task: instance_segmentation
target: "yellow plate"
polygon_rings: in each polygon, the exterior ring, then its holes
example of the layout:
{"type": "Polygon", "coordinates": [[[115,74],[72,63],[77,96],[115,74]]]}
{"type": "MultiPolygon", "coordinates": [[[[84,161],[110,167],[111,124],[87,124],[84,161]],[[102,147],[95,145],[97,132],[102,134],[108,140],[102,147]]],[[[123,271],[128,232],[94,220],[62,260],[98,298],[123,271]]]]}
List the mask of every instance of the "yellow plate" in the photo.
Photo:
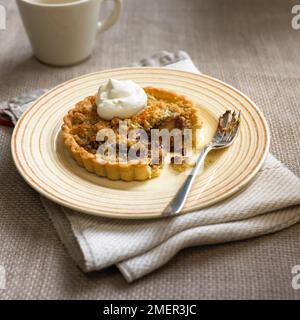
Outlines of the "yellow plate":
{"type": "Polygon", "coordinates": [[[186,174],[174,174],[168,169],[163,169],[160,177],[144,182],[134,182],[110,181],[90,173],[77,165],[64,148],[60,134],[60,129],[63,117],[75,104],[86,96],[95,94],[100,84],[109,78],[130,79],[143,86],[154,86],[169,89],[185,95],[197,103],[202,112],[206,142],[210,140],[216,128],[218,118],[226,109],[241,110],[242,118],[239,133],[233,146],[223,151],[210,155],[203,173],[197,177],[185,206],[184,212],[211,205],[235,193],[251,180],[261,167],[269,149],[269,132],[267,124],[260,110],[250,99],[236,89],[220,81],[208,76],[164,68],[121,68],[85,75],[62,84],[43,95],[25,113],[16,125],[12,139],[12,152],[15,163],[20,173],[29,184],[42,195],[59,204],[85,213],[114,218],[158,218],[164,208],[172,198],[185,178],[186,174]]]}

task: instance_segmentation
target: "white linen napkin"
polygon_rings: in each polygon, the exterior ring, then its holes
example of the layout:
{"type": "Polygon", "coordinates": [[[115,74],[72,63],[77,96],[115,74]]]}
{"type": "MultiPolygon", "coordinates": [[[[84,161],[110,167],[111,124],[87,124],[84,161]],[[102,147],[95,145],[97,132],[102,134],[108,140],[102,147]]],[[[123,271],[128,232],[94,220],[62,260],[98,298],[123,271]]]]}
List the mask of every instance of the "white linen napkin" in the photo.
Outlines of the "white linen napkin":
{"type": "MultiPolygon", "coordinates": [[[[278,231],[300,221],[300,180],[281,163],[270,154],[253,182],[237,194],[228,199],[210,207],[174,217],[155,220],[116,220],[92,216],[79,213],[58,205],[42,197],[40,198],[62,241],[73,258],[83,271],[88,272],[102,269],[112,265],[116,265],[127,281],[131,282],[157,269],[166,263],[180,250],[187,247],[219,243],[249,238],[278,231]]],[[[172,67],[193,72],[199,72],[186,52],[170,53],[164,51],[132,65],[172,67]]],[[[16,113],[9,107],[8,113],[16,113]]]]}

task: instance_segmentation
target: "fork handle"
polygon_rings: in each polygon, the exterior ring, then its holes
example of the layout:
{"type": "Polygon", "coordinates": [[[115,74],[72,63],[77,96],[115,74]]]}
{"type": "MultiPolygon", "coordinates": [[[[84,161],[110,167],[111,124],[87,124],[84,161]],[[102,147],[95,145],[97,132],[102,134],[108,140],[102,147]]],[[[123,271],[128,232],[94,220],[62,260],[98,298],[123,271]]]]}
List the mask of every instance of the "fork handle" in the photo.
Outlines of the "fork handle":
{"type": "Polygon", "coordinates": [[[178,191],[177,192],[175,196],[164,210],[162,214],[163,217],[169,216],[173,214],[177,214],[181,212],[182,208],[183,208],[193,183],[201,167],[204,160],[208,153],[212,150],[212,146],[208,144],[202,151],[197,160],[194,168],[178,191]]]}

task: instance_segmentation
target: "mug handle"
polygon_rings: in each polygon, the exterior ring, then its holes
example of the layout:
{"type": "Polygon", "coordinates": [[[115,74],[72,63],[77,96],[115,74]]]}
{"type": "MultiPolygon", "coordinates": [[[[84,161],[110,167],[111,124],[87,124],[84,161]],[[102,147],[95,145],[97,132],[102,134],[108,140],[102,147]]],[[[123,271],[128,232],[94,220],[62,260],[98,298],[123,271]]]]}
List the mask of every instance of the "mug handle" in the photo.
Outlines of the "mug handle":
{"type": "Polygon", "coordinates": [[[107,30],[116,23],[117,20],[120,14],[122,4],[122,0],[114,0],[115,5],[113,10],[106,20],[105,20],[102,22],[98,22],[98,24],[97,28],[99,33],[103,32],[107,30]]]}

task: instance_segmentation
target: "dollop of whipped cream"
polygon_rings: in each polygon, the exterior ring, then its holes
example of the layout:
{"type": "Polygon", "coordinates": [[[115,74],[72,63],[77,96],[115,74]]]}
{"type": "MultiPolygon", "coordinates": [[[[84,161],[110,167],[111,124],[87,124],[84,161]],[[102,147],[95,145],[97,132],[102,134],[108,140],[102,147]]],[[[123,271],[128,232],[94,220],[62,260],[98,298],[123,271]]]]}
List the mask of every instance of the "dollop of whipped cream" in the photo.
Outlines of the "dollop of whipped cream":
{"type": "Polygon", "coordinates": [[[97,105],[97,113],[101,118],[106,120],[110,120],[116,117],[123,119],[129,118],[133,116],[145,107],[147,103],[147,96],[145,92],[139,85],[134,82],[130,80],[123,80],[109,79],[107,83],[100,86],[97,97],[96,101],[97,105]]]}

